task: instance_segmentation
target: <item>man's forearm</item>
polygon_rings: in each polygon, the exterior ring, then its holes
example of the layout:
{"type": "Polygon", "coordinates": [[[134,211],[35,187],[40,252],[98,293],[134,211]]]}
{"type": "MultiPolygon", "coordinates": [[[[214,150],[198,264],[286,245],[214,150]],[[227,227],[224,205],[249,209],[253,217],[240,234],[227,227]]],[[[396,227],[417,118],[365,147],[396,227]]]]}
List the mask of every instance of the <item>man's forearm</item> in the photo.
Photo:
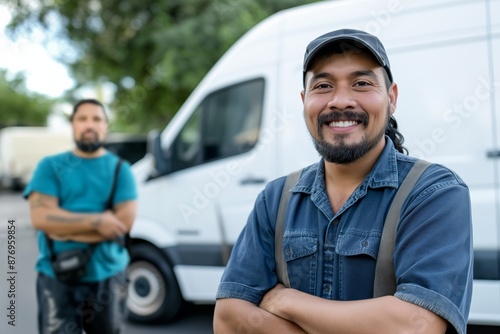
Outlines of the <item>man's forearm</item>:
{"type": "Polygon", "coordinates": [[[127,231],[130,231],[135,220],[137,208],[137,202],[135,201],[126,201],[116,205],[113,211],[116,217],[127,227],[127,231]]]}
{"type": "Polygon", "coordinates": [[[37,192],[32,192],[29,197],[29,202],[32,226],[36,229],[38,229],[50,234],[55,234],[61,236],[83,232],[95,231],[102,223],[102,214],[94,214],[74,213],[60,208],[58,198],[37,192]]]}
{"type": "Polygon", "coordinates": [[[65,241],[74,241],[86,243],[96,243],[108,240],[110,240],[111,239],[105,237],[98,232],[94,231],[89,231],[91,232],[81,232],[74,234],[59,235],[57,234],[49,234],[50,239],[65,241]]]}
{"type": "MultiPolygon", "coordinates": [[[[61,239],[67,238],[68,236],[82,233],[97,232],[102,235],[104,239],[114,239],[126,233],[130,229],[122,222],[109,210],[102,213],[77,213],[68,211],[60,208],[58,198],[37,192],[33,192],[29,197],[31,217],[31,222],[34,228],[56,236],[61,239]]],[[[130,206],[126,206],[120,210],[126,213],[131,210],[125,210],[130,206]]],[[[97,240],[93,236],[91,240],[97,240]]],[[[125,217],[128,215],[121,214],[125,217]]]]}
{"type": "Polygon", "coordinates": [[[342,334],[355,333],[359,334],[366,333],[372,334],[381,333],[412,333],[445,334],[447,322],[435,314],[416,305],[398,299],[392,296],[356,301],[339,301],[327,300],[292,289],[288,289],[279,286],[270,291],[264,298],[260,306],[276,316],[292,321],[311,334],[316,333],[324,334],[329,333],[342,334]]]}
{"type": "Polygon", "coordinates": [[[273,315],[251,303],[242,300],[234,299],[222,299],[217,301],[214,314],[214,334],[221,334],[245,333],[264,334],[285,333],[289,334],[307,334],[302,329],[293,323],[273,315]]]}
{"type": "Polygon", "coordinates": [[[94,214],[74,213],[58,208],[46,208],[38,210],[32,211],[32,222],[34,227],[50,234],[55,234],[62,236],[85,232],[94,232],[102,223],[102,214],[94,214]]]}

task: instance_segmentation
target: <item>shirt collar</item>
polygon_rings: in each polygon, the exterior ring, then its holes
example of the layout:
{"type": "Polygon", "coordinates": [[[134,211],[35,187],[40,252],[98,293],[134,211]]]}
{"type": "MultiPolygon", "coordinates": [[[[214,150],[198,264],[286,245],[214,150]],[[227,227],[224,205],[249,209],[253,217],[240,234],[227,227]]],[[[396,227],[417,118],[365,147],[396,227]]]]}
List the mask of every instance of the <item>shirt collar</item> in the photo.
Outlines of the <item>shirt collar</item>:
{"type": "Polygon", "coordinates": [[[386,187],[390,187],[397,188],[399,184],[398,181],[397,154],[398,154],[391,139],[386,136],[386,143],[385,147],[383,151],[372,170],[365,179],[365,181],[368,181],[368,186],[374,188],[386,187]]]}

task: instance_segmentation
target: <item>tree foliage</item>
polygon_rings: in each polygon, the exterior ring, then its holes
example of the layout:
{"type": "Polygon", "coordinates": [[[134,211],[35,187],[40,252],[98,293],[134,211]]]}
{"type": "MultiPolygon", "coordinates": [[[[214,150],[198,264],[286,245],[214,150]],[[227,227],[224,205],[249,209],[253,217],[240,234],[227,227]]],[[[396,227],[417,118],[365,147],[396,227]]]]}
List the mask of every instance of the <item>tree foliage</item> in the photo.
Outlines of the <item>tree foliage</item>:
{"type": "Polygon", "coordinates": [[[176,112],[194,88],[222,54],[242,35],[259,21],[280,10],[315,1],[293,0],[158,0],[154,1],[130,0],[8,0],[13,10],[13,19],[9,27],[13,33],[28,33],[34,27],[42,26],[47,35],[47,43],[61,61],[69,65],[75,79],[79,85],[112,83],[115,88],[115,97],[112,107],[116,116],[119,128],[139,132],[164,126],[176,112]]]}
{"type": "Polygon", "coordinates": [[[15,78],[9,80],[5,70],[0,70],[0,100],[2,104],[0,116],[0,128],[11,126],[45,126],[47,117],[51,111],[54,101],[39,94],[31,93],[26,89],[24,76],[18,73],[15,78]]]}

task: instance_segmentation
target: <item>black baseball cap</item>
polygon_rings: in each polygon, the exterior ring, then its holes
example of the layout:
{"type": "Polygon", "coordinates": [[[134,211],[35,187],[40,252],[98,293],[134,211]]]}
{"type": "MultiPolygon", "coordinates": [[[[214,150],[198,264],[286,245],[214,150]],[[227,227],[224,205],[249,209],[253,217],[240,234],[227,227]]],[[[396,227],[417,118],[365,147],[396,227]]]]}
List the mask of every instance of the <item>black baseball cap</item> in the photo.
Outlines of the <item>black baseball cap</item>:
{"type": "Polygon", "coordinates": [[[384,47],[380,40],[375,36],[361,30],[349,29],[342,29],[338,30],[332,31],[318,37],[309,43],[306,49],[303,66],[303,80],[305,80],[305,75],[314,58],[318,55],[318,53],[326,47],[336,44],[342,41],[355,42],[348,47],[346,47],[346,51],[355,48],[365,49],[371,52],[379,63],[387,72],[390,82],[393,83],[393,77],[390,68],[390,64],[384,47]]]}

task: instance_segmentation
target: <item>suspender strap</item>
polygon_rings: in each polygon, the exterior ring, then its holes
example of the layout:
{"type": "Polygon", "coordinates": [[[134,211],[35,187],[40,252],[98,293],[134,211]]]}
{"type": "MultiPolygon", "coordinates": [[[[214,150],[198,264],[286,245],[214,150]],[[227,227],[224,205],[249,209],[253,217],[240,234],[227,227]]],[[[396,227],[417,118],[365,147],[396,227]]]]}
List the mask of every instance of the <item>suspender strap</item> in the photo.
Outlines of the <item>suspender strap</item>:
{"type": "Polygon", "coordinates": [[[278,210],[275,233],[275,255],[276,269],[279,282],[288,287],[290,287],[290,283],[288,275],[286,262],[284,259],[283,238],[284,232],[284,224],[287,206],[291,195],[291,190],[299,180],[302,170],[298,170],[288,175],[283,188],[278,210]]]}
{"type": "MultiPolygon", "coordinates": [[[[385,220],[380,243],[375,272],[374,289],[374,297],[394,294],[396,290],[396,280],[393,260],[393,256],[395,245],[397,226],[399,222],[401,208],[411,190],[422,174],[431,164],[423,160],[418,160],[414,165],[399,188],[392,202],[385,220]]],[[[290,288],[290,283],[287,271],[287,265],[284,259],[283,238],[285,225],[284,224],[287,206],[291,195],[290,191],[298,181],[302,170],[299,170],[288,175],[283,188],[278,210],[275,235],[275,253],[276,269],[279,282],[290,288]]]]}
{"type": "Polygon", "coordinates": [[[393,257],[395,245],[397,228],[399,221],[401,208],[411,190],[423,172],[430,166],[429,162],[422,160],[418,160],[414,165],[399,188],[393,200],[386,217],[382,233],[375,271],[374,288],[374,297],[378,297],[386,295],[393,295],[396,291],[396,279],[394,267],[393,257]]]}
{"type": "MultiPolygon", "coordinates": [[[[114,178],[112,189],[111,193],[108,199],[106,208],[111,210],[113,207],[113,201],[116,190],[118,176],[121,164],[122,164],[123,160],[119,158],[118,162],[115,169],[114,178]]],[[[130,235],[131,234],[127,233],[122,237],[117,238],[117,242],[128,250],[130,249],[130,235]]]]}
{"type": "Polygon", "coordinates": [[[119,159],[116,165],[113,178],[113,182],[111,192],[109,196],[107,201],[106,206],[107,209],[111,209],[113,208],[113,204],[114,196],[116,191],[117,183],[117,179],[120,168],[121,165],[123,161],[119,157],[119,159]]]}

